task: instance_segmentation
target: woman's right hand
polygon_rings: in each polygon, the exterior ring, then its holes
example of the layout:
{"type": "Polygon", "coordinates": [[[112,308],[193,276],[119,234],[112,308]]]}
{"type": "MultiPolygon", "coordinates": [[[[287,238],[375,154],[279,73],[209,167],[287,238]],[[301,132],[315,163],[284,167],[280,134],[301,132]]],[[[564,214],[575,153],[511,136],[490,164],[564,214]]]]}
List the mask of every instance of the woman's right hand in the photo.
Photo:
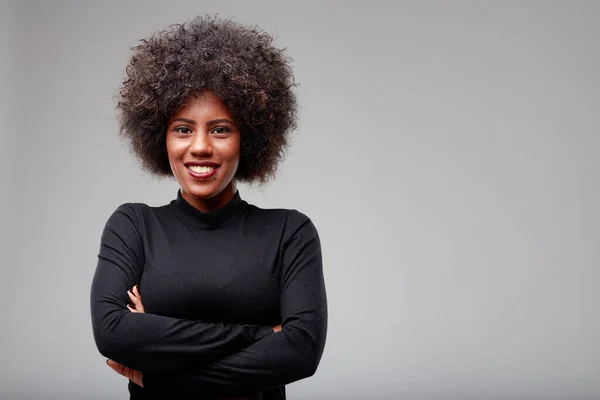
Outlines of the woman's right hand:
{"type": "Polygon", "coordinates": [[[273,329],[274,333],[280,332],[282,328],[281,324],[278,325],[274,326],[273,325],[273,329]]]}
{"type": "Polygon", "coordinates": [[[142,372],[135,370],[118,363],[112,360],[108,359],[106,362],[113,370],[129,379],[136,384],[141,387],[143,387],[143,376],[142,372]]]}

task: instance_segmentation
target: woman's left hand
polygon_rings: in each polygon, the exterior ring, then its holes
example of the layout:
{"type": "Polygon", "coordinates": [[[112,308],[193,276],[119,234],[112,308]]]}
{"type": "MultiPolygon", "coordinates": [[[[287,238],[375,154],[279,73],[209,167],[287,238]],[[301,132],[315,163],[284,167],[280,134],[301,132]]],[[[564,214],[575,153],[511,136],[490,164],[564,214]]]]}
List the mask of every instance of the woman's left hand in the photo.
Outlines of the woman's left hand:
{"type": "MultiPolygon", "coordinates": [[[[113,370],[129,379],[133,382],[143,388],[143,384],[142,382],[143,376],[142,372],[132,369],[109,359],[107,363],[113,370]]],[[[144,309],[139,291],[136,284],[131,291],[130,289],[127,293],[134,307],[127,305],[127,307],[131,312],[138,313],[145,313],[144,309]]]]}
{"type": "Polygon", "coordinates": [[[113,370],[129,379],[136,384],[141,387],[143,387],[143,376],[142,372],[132,369],[109,359],[107,363],[113,370]]]}
{"type": "Polygon", "coordinates": [[[133,305],[133,308],[129,305],[127,305],[128,309],[132,312],[143,313],[145,313],[144,307],[143,307],[141,294],[140,294],[138,289],[138,285],[135,285],[131,291],[130,289],[127,293],[133,305]]]}

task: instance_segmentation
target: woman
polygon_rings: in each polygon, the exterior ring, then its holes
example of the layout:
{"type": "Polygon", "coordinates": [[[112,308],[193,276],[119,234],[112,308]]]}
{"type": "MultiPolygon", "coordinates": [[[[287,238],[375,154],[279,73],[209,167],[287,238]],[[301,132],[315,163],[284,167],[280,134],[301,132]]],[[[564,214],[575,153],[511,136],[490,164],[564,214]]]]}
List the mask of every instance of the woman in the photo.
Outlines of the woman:
{"type": "Polygon", "coordinates": [[[185,24],[173,26],[146,39],[135,47],[120,94],[119,104],[121,131],[146,169],[159,176],[174,176],[180,186],[175,199],[165,206],[152,207],[142,203],[126,203],[119,206],[109,218],[104,229],[91,290],[91,309],[94,337],[99,350],[113,369],[129,378],[130,399],[233,398],[262,399],[285,399],[285,385],[315,374],[324,348],[327,322],[327,308],[319,236],[310,219],[296,210],[258,208],[242,200],[235,184],[239,181],[264,183],[273,176],[286,148],[289,132],[295,128],[296,107],[293,76],[283,52],[273,47],[271,37],[263,32],[221,19],[200,18],[185,24]]]}

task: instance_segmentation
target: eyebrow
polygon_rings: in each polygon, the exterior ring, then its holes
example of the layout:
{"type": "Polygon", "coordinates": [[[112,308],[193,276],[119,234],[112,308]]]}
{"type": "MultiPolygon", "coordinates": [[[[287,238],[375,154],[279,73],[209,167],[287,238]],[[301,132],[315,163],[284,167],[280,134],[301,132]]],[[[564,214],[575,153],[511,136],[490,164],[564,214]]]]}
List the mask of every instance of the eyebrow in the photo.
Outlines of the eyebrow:
{"type": "Polygon", "coordinates": [[[213,125],[221,123],[227,123],[233,125],[235,125],[234,122],[226,118],[219,118],[221,119],[216,119],[208,121],[207,121],[206,125],[209,126],[209,125],[213,125]]]}
{"type": "Polygon", "coordinates": [[[172,119],[172,122],[179,121],[187,123],[193,125],[194,125],[197,123],[193,120],[179,117],[172,119]]]}
{"type": "MultiPolygon", "coordinates": [[[[207,121],[206,125],[208,126],[217,124],[222,123],[228,123],[234,125],[233,121],[230,120],[225,118],[220,118],[222,119],[216,119],[208,121],[207,121]]],[[[172,122],[179,121],[190,124],[191,125],[195,125],[196,121],[195,120],[179,117],[172,119],[172,122]]]]}

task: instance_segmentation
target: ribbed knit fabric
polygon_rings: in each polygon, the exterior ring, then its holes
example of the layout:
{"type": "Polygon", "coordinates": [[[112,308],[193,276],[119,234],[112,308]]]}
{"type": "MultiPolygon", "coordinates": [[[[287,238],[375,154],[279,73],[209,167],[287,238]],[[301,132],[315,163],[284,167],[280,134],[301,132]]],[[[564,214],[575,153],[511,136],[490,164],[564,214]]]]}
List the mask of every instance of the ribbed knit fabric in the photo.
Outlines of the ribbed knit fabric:
{"type": "Polygon", "coordinates": [[[237,192],[232,202],[213,212],[204,213],[191,206],[178,191],[176,199],[164,206],[153,207],[140,203],[126,203],[119,206],[109,218],[102,234],[97,266],[91,288],[91,312],[94,338],[101,355],[143,372],[144,389],[129,381],[130,399],[195,399],[232,396],[251,396],[266,400],[285,399],[284,385],[315,374],[324,348],[327,326],[327,306],[318,233],[309,218],[295,210],[261,209],[245,202],[237,192]],[[145,313],[132,313],[125,307],[129,302],[127,291],[138,283],[145,313]],[[271,327],[280,323],[283,331],[274,334],[271,327]]]}

